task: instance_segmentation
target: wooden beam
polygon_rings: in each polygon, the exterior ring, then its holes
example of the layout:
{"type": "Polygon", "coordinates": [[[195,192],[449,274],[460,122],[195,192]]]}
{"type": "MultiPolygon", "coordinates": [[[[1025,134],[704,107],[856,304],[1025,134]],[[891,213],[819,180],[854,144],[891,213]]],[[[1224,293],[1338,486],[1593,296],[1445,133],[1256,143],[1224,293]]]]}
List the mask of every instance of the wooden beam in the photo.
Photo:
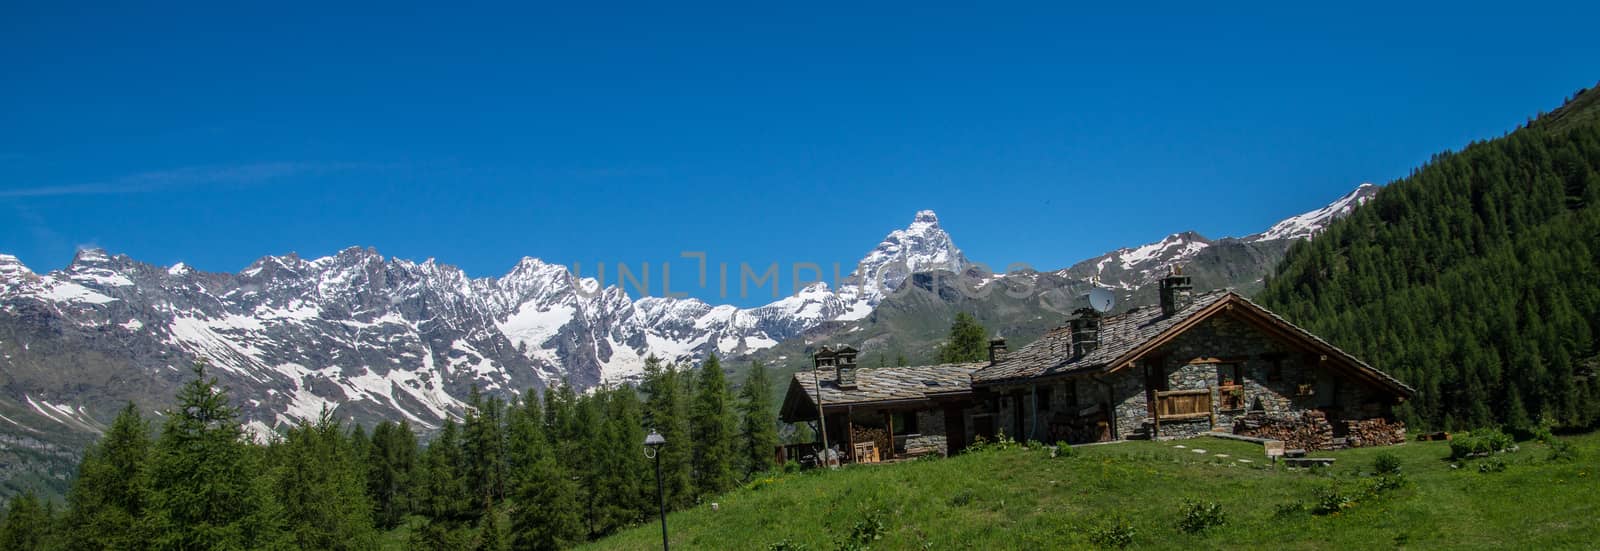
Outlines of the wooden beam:
{"type": "Polygon", "coordinates": [[[1190,365],[1211,364],[1238,363],[1242,363],[1248,361],[1248,357],[1196,357],[1185,362],[1190,365]]]}
{"type": "Polygon", "coordinates": [[[888,432],[889,444],[889,448],[887,451],[888,459],[895,459],[894,437],[894,432],[893,413],[884,410],[883,415],[885,419],[888,432]]]}

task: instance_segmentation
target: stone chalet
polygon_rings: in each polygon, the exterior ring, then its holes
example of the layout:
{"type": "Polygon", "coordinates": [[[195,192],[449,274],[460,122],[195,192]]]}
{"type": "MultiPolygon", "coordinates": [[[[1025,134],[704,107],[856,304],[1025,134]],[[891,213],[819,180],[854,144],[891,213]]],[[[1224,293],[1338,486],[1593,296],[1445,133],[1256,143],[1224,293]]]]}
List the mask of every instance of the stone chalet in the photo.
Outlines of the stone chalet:
{"type": "MultiPolygon", "coordinates": [[[[1392,409],[1415,393],[1412,388],[1230,290],[1193,294],[1187,276],[1171,275],[1160,282],[1160,304],[1108,316],[1084,308],[1066,325],[1009,355],[1001,338],[990,342],[989,361],[912,367],[857,368],[855,349],[824,347],[814,355],[814,370],[794,375],[779,413],[782,421],[816,423],[820,410],[828,445],[849,461],[874,461],[933,453],[955,453],[979,437],[992,438],[1002,433],[1020,440],[1080,443],[1118,440],[1187,437],[1213,431],[1250,433],[1264,424],[1314,422],[1313,432],[1329,433],[1317,447],[1361,438],[1347,433],[1372,422],[1382,426],[1391,417],[1392,409]]],[[[1291,432],[1309,432],[1296,424],[1291,432]]],[[[1366,445],[1387,441],[1368,439],[1366,445]]]]}

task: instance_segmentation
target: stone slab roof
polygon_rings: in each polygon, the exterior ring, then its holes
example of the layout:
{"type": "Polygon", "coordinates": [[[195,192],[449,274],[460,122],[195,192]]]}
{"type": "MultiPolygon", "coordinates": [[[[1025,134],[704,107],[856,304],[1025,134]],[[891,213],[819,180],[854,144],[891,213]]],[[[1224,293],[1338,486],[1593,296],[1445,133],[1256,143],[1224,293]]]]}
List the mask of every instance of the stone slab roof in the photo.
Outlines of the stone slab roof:
{"type": "Polygon", "coordinates": [[[1122,356],[1193,315],[1220,301],[1231,293],[1225,289],[1194,295],[1189,304],[1172,316],[1163,316],[1159,306],[1143,306],[1124,313],[1103,317],[1099,336],[1099,346],[1081,357],[1072,356],[1072,333],[1066,328],[1054,329],[1032,343],[1007,356],[1003,361],[974,374],[974,381],[980,383],[993,383],[1044,376],[1061,375],[1103,368],[1107,363],[1122,356]]]}
{"type": "MultiPolygon", "coordinates": [[[[856,368],[857,386],[852,389],[839,388],[833,368],[819,369],[823,403],[827,406],[886,401],[923,400],[931,394],[970,392],[973,372],[990,364],[981,362],[899,367],[869,368],[856,368]]],[[[814,398],[816,379],[811,369],[795,373],[793,383],[803,390],[808,401],[814,398]]]]}

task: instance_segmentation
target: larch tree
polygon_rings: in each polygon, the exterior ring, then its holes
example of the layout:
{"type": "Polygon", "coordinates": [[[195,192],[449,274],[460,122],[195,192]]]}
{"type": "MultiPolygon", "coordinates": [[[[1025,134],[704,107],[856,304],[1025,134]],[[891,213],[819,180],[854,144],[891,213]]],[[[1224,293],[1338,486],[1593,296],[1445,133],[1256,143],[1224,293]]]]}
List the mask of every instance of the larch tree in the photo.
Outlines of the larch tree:
{"type": "Polygon", "coordinates": [[[65,533],[67,547],[74,549],[135,549],[147,547],[151,534],[143,530],[142,519],[149,500],[148,467],[152,444],[149,425],[131,401],[120,412],[101,440],[86,451],[78,470],[78,475],[67,497],[69,509],[67,524],[73,528],[65,533]]]}
{"type": "Polygon", "coordinates": [[[164,427],[154,446],[150,472],[151,498],[145,514],[156,549],[274,549],[287,547],[280,504],[273,498],[270,477],[259,476],[263,455],[243,438],[236,408],[230,405],[226,391],[219,387],[216,379],[207,375],[205,362],[197,362],[193,369],[195,377],[179,390],[177,406],[167,412],[164,427]]]}
{"type": "Polygon", "coordinates": [[[743,473],[745,477],[772,469],[776,457],[774,451],[778,444],[777,417],[772,405],[772,387],[768,371],[762,362],[756,359],[753,363],[740,391],[740,420],[739,451],[742,456],[743,473]]]}
{"type": "Polygon", "coordinates": [[[987,345],[984,327],[973,317],[969,313],[961,312],[956,315],[945,343],[939,349],[939,362],[944,363],[959,363],[980,361],[987,357],[987,345]]]}
{"type": "Polygon", "coordinates": [[[693,471],[697,497],[720,494],[734,485],[735,437],[737,429],[734,402],[719,360],[715,354],[710,354],[696,375],[690,426],[693,449],[693,471]]]}

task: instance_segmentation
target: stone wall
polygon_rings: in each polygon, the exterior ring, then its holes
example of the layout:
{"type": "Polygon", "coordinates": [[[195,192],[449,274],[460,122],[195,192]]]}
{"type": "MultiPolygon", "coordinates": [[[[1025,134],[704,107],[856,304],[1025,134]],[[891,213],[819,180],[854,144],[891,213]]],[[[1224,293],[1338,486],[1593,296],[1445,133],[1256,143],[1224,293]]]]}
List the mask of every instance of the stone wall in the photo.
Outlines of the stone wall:
{"type": "Polygon", "coordinates": [[[1221,314],[1193,327],[1135,365],[1111,376],[1117,398],[1116,421],[1121,438],[1187,437],[1213,429],[1211,418],[1161,421],[1160,434],[1155,434],[1145,387],[1149,374],[1165,380],[1168,390],[1210,390],[1216,430],[1231,430],[1237,419],[1252,411],[1271,417],[1288,417],[1313,409],[1326,412],[1330,420],[1363,419],[1388,416],[1390,407],[1376,400],[1378,395],[1346,375],[1323,366],[1323,357],[1298,350],[1245,322],[1221,314]],[[1242,395],[1234,408],[1228,408],[1219,386],[1230,378],[1242,395]]]}
{"type": "Polygon", "coordinates": [[[905,438],[904,446],[907,451],[919,448],[931,448],[936,449],[938,454],[944,455],[948,453],[947,438],[943,410],[920,410],[916,413],[919,433],[905,438]]]}

